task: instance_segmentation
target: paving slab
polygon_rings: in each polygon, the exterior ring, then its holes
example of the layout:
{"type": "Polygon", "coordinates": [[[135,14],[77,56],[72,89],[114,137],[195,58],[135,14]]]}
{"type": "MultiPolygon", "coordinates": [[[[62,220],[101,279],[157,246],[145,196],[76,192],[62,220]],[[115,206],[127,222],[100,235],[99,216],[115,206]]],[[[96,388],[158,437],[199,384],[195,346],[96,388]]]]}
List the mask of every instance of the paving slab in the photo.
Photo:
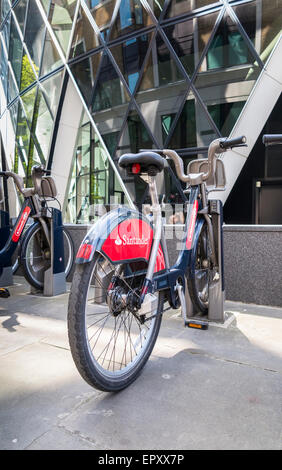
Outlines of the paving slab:
{"type": "Polygon", "coordinates": [[[152,355],[141,376],[127,389],[117,394],[105,393],[95,390],[83,381],[75,368],[68,345],[66,321],[68,293],[52,298],[30,295],[28,285],[18,276],[17,283],[10,289],[12,297],[0,301],[0,449],[73,449],[82,450],[179,449],[282,449],[282,309],[230,302],[226,302],[225,309],[233,317],[227,328],[213,325],[206,332],[184,328],[178,311],[165,311],[159,337],[152,355]]]}

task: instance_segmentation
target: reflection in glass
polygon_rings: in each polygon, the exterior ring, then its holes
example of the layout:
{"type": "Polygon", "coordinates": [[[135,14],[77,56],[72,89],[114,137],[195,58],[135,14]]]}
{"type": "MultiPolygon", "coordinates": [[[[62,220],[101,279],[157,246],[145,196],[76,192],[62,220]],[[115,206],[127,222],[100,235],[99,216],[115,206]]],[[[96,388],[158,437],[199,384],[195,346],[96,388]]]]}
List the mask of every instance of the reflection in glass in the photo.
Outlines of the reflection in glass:
{"type": "Polygon", "coordinates": [[[71,33],[72,23],[74,16],[76,4],[76,0],[67,0],[63,2],[59,2],[52,0],[50,9],[48,19],[57,38],[65,54],[67,53],[70,35],[71,33]]]}
{"type": "MultiPolygon", "coordinates": [[[[36,77],[33,70],[32,66],[27,55],[23,52],[22,64],[21,69],[21,74],[20,91],[24,90],[26,88],[36,81],[36,77]]],[[[33,65],[35,69],[38,73],[38,69],[35,64],[33,64],[33,65]]]]}
{"type": "Polygon", "coordinates": [[[95,21],[101,32],[106,37],[113,15],[116,2],[115,0],[100,1],[86,0],[87,5],[95,21]]]}
{"type": "Polygon", "coordinates": [[[31,58],[36,65],[37,69],[39,69],[40,64],[45,33],[45,25],[41,15],[38,8],[35,0],[29,0],[29,5],[28,9],[26,25],[25,30],[25,35],[24,39],[28,49],[31,58]]]}
{"type": "Polygon", "coordinates": [[[208,110],[216,125],[223,137],[224,136],[228,136],[236,122],[244,106],[245,101],[235,101],[233,102],[229,102],[216,104],[212,105],[208,105],[208,110]]]}
{"type": "Polygon", "coordinates": [[[79,13],[77,19],[73,36],[71,48],[69,58],[73,58],[85,53],[99,46],[99,42],[98,38],[83,9],[80,6],[79,13]]]}
{"type": "Polygon", "coordinates": [[[196,100],[193,94],[189,93],[182,111],[169,143],[169,148],[182,149],[192,147],[204,147],[209,145],[217,136],[206,116],[200,104],[196,100]]]}
{"type": "Polygon", "coordinates": [[[18,94],[18,90],[11,73],[10,69],[8,69],[8,80],[7,95],[8,103],[9,103],[14,100],[17,96],[18,94]]]}
{"type": "Polygon", "coordinates": [[[165,4],[165,0],[148,0],[148,2],[156,17],[157,18],[159,18],[163,10],[165,4]]]}
{"type": "Polygon", "coordinates": [[[110,38],[114,39],[118,37],[148,26],[152,26],[152,20],[150,16],[146,11],[139,0],[121,0],[121,2],[118,13],[110,34],[110,38]]]}
{"type": "Polygon", "coordinates": [[[23,109],[19,103],[18,110],[17,128],[16,137],[15,155],[14,166],[13,171],[17,173],[19,172],[20,164],[21,161],[21,165],[26,175],[27,170],[29,146],[30,138],[30,132],[24,114],[23,109]]]}
{"type": "Polygon", "coordinates": [[[9,39],[10,29],[11,17],[11,13],[9,13],[7,17],[3,26],[2,27],[2,37],[4,40],[4,41],[7,51],[9,50],[9,39]]]}
{"type": "Polygon", "coordinates": [[[177,112],[183,102],[184,96],[188,89],[188,84],[176,65],[174,60],[167,47],[160,36],[158,34],[154,39],[152,45],[152,50],[146,64],[142,78],[136,94],[136,99],[145,120],[148,124],[159,145],[163,146],[167,135],[165,132],[168,128],[165,126],[177,112]],[[170,115],[169,119],[162,122],[162,115],[170,115]]]}
{"type": "MultiPolygon", "coordinates": [[[[8,67],[8,63],[6,55],[4,52],[4,51],[1,40],[0,41],[0,57],[1,61],[0,74],[2,84],[5,95],[6,95],[7,91],[7,83],[8,67]]],[[[2,113],[2,107],[3,103],[1,102],[0,101],[1,107],[1,115],[2,113]]]]}
{"type": "Polygon", "coordinates": [[[102,62],[94,93],[93,104],[93,113],[103,110],[115,107],[129,101],[129,97],[126,91],[124,86],[107,54],[103,54],[102,62]]]}
{"type": "Polygon", "coordinates": [[[182,22],[165,28],[165,32],[173,47],[177,55],[180,59],[189,76],[192,75],[200,59],[205,47],[207,44],[214,27],[218,14],[218,12],[206,15],[205,15],[182,22]]]}
{"type": "Polygon", "coordinates": [[[138,89],[143,91],[174,83],[179,81],[183,81],[184,77],[177,66],[165,43],[159,34],[157,34],[153,41],[151,52],[143,73],[142,79],[138,89]]]}
{"type": "Polygon", "coordinates": [[[33,113],[35,101],[36,96],[37,88],[35,85],[33,88],[21,96],[22,101],[23,103],[26,116],[27,120],[31,126],[33,115],[33,113]]]}
{"type": "Polygon", "coordinates": [[[55,70],[62,65],[63,65],[63,63],[57,50],[57,49],[54,44],[48,31],[47,31],[46,35],[45,40],[43,55],[40,73],[40,76],[43,76],[52,71],[55,70]]]}
{"type": "Polygon", "coordinates": [[[136,111],[132,108],[127,118],[125,127],[120,138],[116,153],[115,160],[119,171],[124,182],[126,182],[126,186],[135,204],[138,205],[142,200],[145,192],[147,188],[147,184],[140,179],[128,176],[126,170],[120,168],[117,163],[119,157],[125,153],[136,153],[143,149],[149,149],[156,148],[149,134],[140,117],[136,111]]]}
{"type": "Polygon", "coordinates": [[[19,100],[17,100],[9,109],[10,116],[14,131],[15,133],[16,131],[17,122],[18,108],[19,104],[19,100]]]}
{"type": "Polygon", "coordinates": [[[93,88],[102,54],[101,53],[97,53],[71,66],[70,67],[73,75],[84,98],[88,106],[90,104],[93,88]]]}
{"type": "Polygon", "coordinates": [[[10,5],[8,0],[1,0],[0,9],[1,7],[1,22],[3,21],[7,14],[10,8],[10,5]]]}
{"type": "Polygon", "coordinates": [[[165,16],[171,18],[177,16],[179,16],[194,10],[200,8],[214,4],[219,2],[215,0],[171,0],[167,11],[165,16]]]}
{"type": "Polygon", "coordinates": [[[214,37],[211,43],[205,59],[202,64],[201,73],[196,77],[195,85],[203,101],[212,114],[223,133],[230,132],[242,108],[242,104],[246,101],[251,91],[260,72],[260,70],[244,39],[236,25],[230,17],[226,14],[222,20],[214,37]],[[226,113],[224,118],[221,116],[226,113]]]}
{"type": "Polygon", "coordinates": [[[41,86],[44,93],[45,98],[48,103],[52,113],[53,117],[53,119],[56,113],[60,95],[61,87],[63,76],[63,70],[48,78],[42,82],[41,81],[41,86]]]}
{"type": "Polygon", "coordinates": [[[130,39],[123,43],[119,45],[112,47],[110,50],[117,64],[128,84],[130,91],[133,93],[138,79],[140,71],[148,49],[152,35],[152,33],[150,33],[130,39]]]}
{"type": "Polygon", "coordinates": [[[36,104],[34,110],[34,114],[32,126],[32,131],[35,136],[37,140],[37,147],[40,153],[41,158],[47,159],[53,124],[52,116],[51,116],[42,93],[41,90],[38,90],[38,95],[36,100],[36,104]]]}
{"type": "Polygon", "coordinates": [[[265,62],[277,41],[282,31],[282,0],[272,0],[271,2],[268,0],[258,0],[242,5],[233,6],[233,9],[241,23],[254,45],[262,61],[265,62]]]}
{"type": "Polygon", "coordinates": [[[14,8],[14,11],[17,18],[18,23],[23,34],[24,32],[24,27],[26,12],[27,0],[20,0],[16,5],[14,8]]]}
{"type": "Polygon", "coordinates": [[[12,18],[10,30],[9,54],[9,59],[12,65],[12,66],[18,86],[19,84],[21,71],[22,51],[22,44],[14,19],[12,18]]]}
{"type": "Polygon", "coordinates": [[[95,218],[99,207],[109,203],[109,165],[106,154],[90,122],[85,122],[79,129],[74,157],[73,167],[69,185],[68,200],[66,211],[66,221],[74,223],[87,223],[95,218]]]}

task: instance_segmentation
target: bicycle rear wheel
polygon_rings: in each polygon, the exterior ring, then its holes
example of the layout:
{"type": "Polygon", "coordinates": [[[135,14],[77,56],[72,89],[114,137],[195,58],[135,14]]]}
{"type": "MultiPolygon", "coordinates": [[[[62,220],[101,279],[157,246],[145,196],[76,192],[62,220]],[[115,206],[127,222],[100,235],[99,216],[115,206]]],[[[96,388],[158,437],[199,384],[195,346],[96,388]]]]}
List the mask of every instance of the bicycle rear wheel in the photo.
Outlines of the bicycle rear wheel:
{"type": "Polygon", "coordinates": [[[195,308],[204,314],[208,314],[209,296],[209,287],[211,272],[211,247],[207,223],[204,222],[196,240],[195,241],[191,259],[191,263],[187,280],[188,287],[190,296],[195,308]]]}
{"type": "MultiPolygon", "coordinates": [[[[34,287],[39,290],[42,290],[44,286],[44,272],[51,267],[51,256],[49,244],[46,238],[40,222],[35,222],[27,231],[21,245],[20,261],[23,268],[25,279],[34,287]]],[[[74,252],[73,243],[69,233],[64,227],[63,230],[64,250],[65,272],[67,278],[72,266],[74,257],[74,252]]]]}
{"type": "Polygon", "coordinates": [[[125,388],[135,380],[148,360],[155,343],[160,327],[163,308],[163,293],[155,293],[155,302],[149,306],[149,311],[145,322],[141,320],[137,310],[134,306],[134,296],[139,295],[144,279],[146,271],[139,271],[140,263],[133,263],[114,266],[101,254],[97,253],[89,264],[76,265],[69,299],[68,312],[68,330],[70,349],[77,368],[84,380],[92,386],[100,390],[114,392],[125,388]]]}

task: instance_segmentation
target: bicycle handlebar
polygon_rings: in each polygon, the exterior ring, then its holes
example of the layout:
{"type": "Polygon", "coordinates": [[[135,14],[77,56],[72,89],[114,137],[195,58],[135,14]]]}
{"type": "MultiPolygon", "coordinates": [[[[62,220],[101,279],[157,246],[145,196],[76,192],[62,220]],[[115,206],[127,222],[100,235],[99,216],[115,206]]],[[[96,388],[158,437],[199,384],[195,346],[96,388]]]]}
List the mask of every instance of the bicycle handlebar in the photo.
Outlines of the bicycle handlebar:
{"type": "Polygon", "coordinates": [[[208,151],[208,171],[199,175],[195,175],[194,177],[190,174],[185,174],[184,172],[183,161],[179,155],[173,150],[169,149],[165,149],[161,151],[155,150],[154,151],[162,153],[167,157],[172,159],[174,162],[177,175],[180,180],[186,183],[190,184],[194,181],[194,184],[199,184],[199,181],[203,182],[208,180],[215,172],[215,168],[216,154],[225,152],[228,148],[232,148],[237,147],[246,146],[246,136],[242,136],[232,139],[226,139],[220,138],[213,141],[210,143],[208,151]]]}
{"type": "Polygon", "coordinates": [[[44,173],[45,174],[49,174],[50,172],[49,170],[45,170],[43,166],[41,165],[36,165],[32,167],[32,171],[31,175],[34,186],[34,188],[24,188],[24,185],[23,178],[19,175],[13,172],[9,171],[0,171],[0,176],[5,177],[7,178],[12,177],[20,193],[27,197],[38,193],[40,189],[40,180],[44,173]]]}
{"type": "Polygon", "coordinates": [[[265,146],[272,145],[277,145],[282,144],[282,134],[265,134],[267,135],[263,135],[262,142],[263,140],[263,144],[267,145],[265,146]]]}
{"type": "Polygon", "coordinates": [[[246,146],[246,138],[245,136],[241,136],[236,138],[230,139],[225,139],[225,140],[220,142],[220,146],[222,149],[226,149],[236,147],[246,146]]]}

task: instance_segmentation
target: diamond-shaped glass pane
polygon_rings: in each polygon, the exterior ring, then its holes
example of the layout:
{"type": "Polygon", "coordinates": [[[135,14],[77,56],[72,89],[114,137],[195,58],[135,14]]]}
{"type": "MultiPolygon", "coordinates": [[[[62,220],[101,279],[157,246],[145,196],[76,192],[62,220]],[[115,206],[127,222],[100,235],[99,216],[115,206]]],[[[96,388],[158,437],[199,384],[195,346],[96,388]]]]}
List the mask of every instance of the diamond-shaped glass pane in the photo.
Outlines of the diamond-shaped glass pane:
{"type": "Polygon", "coordinates": [[[181,61],[189,76],[191,76],[197,66],[205,47],[207,44],[214,27],[218,14],[218,12],[201,16],[181,22],[177,23],[166,28],[164,30],[174,49],[177,55],[181,61]]]}
{"type": "Polygon", "coordinates": [[[222,123],[222,118],[217,117],[216,120],[221,130],[225,132],[229,130],[235,122],[234,120],[240,109],[252,90],[260,71],[258,66],[237,26],[229,16],[225,14],[210,45],[209,49],[200,69],[202,73],[198,75],[195,81],[195,85],[203,101],[208,109],[212,110],[213,116],[222,116],[223,113],[227,113],[222,123]]]}
{"type": "Polygon", "coordinates": [[[170,5],[169,3],[168,9],[165,16],[169,18],[170,18],[183,15],[192,11],[203,7],[210,6],[217,3],[220,3],[215,0],[171,0],[170,5]]]}
{"type": "Polygon", "coordinates": [[[152,33],[148,33],[128,40],[123,43],[116,46],[113,46],[110,50],[117,64],[128,84],[131,94],[134,90],[148,49],[152,35],[152,33]]]}
{"type": "Polygon", "coordinates": [[[182,149],[192,147],[201,147],[208,146],[212,140],[214,140],[217,136],[202,107],[198,102],[192,92],[190,92],[187,98],[172,135],[169,144],[169,148],[182,149]]]}
{"type": "Polygon", "coordinates": [[[83,9],[80,8],[76,23],[74,32],[72,42],[69,58],[73,58],[90,51],[96,48],[100,45],[99,40],[83,9]]]}
{"type": "Polygon", "coordinates": [[[30,0],[28,8],[24,39],[30,55],[32,60],[36,67],[36,70],[40,70],[39,69],[44,41],[46,27],[35,0],[30,0]]]}
{"type": "Polygon", "coordinates": [[[76,5],[76,0],[64,0],[66,1],[52,2],[50,10],[48,19],[57,38],[65,54],[67,53],[68,46],[71,32],[72,24],[74,16],[76,5]]]}
{"type": "Polygon", "coordinates": [[[24,32],[24,27],[26,12],[27,0],[20,0],[16,5],[14,8],[14,12],[17,18],[18,23],[23,34],[24,32]]]}
{"type": "Polygon", "coordinates": [[[177,67],[174,60],[162,38],[158,35],[153,39],[152,49],[147,63],[146,64],[140,85],[136,94],[136,100],[139,106],[145,121],[149,123],[151,130],[160,146],[164,145],[169,129],[169,125],[170,121],[182,104],[185,94],[188,90],[188,83],[177,67]],[[170,116],[168,119],[164,120],[163,116],[170,116]]]}
{"type": "Polygon", "coordinates": [[[140,0],[121,0],[121,1],[118,13],[110,33],[110,39],[114,39],[116,38],[145,27],[152,25],[152,19],[148,12],[144,8],[140,0]]]}
{"type": "Polygon", "coordinates": [[[105,2],[102,2],[98,0],[86,0],[87,5],[103,37],[106,39],[114,13],[114,11],[116,4],[116,0],[109,0],[105,2]]]}
{"type": "Polygon", "coordinates": [[[94,113],[99,112],[103,110],[114,108],[117,106],[123,105],[129,101],[129,96],[108,55],[104,53],[98,77],[97,80],[94,95],[92,108],[94,113]]]}
{"type": "Polygon", "coordinates": [[[80,62],[73,64],[70,68],[72,73],[88,106],[90,104],[93,88],[101,59],[102,53],[98,53],[80,61],[80,62]]]}
{"type": "Polygon", "coordinates": [[[41,68],[40,72],[40,76],[43,76],[52,71],[55,70],[63,64],[57,49],[48,31],[46,34],[43,54],[41,68]]]}
{"type": "Polygon", "coordinates": [[[258,2],[254,1],[246,4],[233,6],[233,9],[242,25],[252,42],[262,61],[265,62],[267,59],[282,32],[282,0],[274,0],[270,2],[267,0],[262,0],[258,2]]]}

